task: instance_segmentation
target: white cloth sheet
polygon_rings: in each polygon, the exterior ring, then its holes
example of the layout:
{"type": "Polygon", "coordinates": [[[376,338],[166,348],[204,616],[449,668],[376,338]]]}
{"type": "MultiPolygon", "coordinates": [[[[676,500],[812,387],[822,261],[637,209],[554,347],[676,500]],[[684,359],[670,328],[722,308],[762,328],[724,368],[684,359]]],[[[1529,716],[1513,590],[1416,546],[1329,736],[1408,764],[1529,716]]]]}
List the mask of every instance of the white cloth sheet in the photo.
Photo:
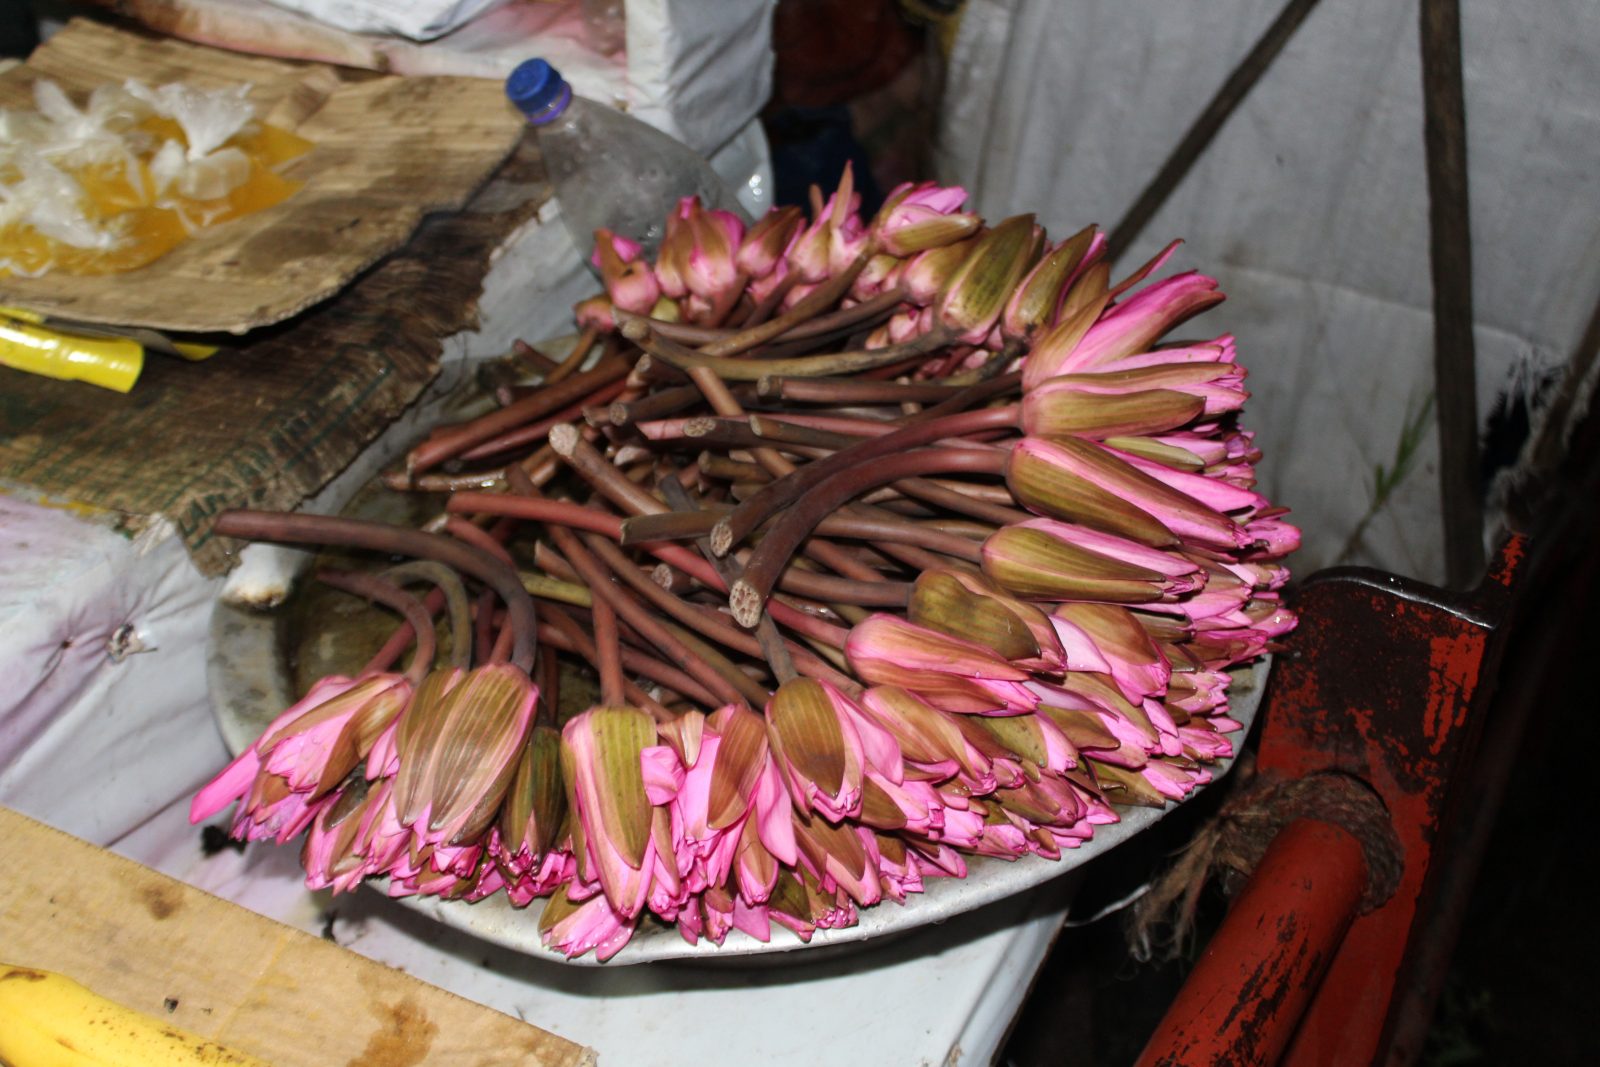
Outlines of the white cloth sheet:
{"type": "MultiPolygon", "coordinates": [[[[1433,349],[1417,5],[1371,0],[1320,3],[1124,258],[1129,269],[1176,236],[1187,239],[1167,270],[1199,269],[1218,278],[1230,300],[1183,328],[1186,337],[1235,332],[1254,396],[1245,414],[1267,456],[1260,468],[1262,491],[1290,508],[1306,533],[1301,572],[1336,561],[1370,502],[1373,467],[1392,463],[1407,410],[1421,405],[1431,390],[1433,349]]],[[[955,44],[941,124],[941,178],[966,186],[988,218],[1033,210],[1057,239],[1090,222],[1115,225],[1222,83],[1283,7],[1284,0],[1232,0],[1176,5],[1155,0],[970,0],[955,44]]],[[[1566,363],[1600,296],[1600,56],[1600,6],[1584,0],[1508,6],[1480,0],[1462,4],[1480,418],[1509,386],[1566,363]]],[[[1430,426],[1418,464],[1348,558],[1434,581],[1443,579],[1435,431],[1430,426]]]]}

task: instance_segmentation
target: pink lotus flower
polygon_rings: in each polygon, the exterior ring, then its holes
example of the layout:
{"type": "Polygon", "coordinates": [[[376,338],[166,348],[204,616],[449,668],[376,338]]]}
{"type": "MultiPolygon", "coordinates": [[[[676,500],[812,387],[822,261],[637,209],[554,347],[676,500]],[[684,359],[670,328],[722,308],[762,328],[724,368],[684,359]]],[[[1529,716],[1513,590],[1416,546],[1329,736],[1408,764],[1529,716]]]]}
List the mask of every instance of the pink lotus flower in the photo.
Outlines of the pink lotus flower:
{"type": "Polygon", "coordinates": [[[396,740],[399,761],[394,790],[396,808],[401,822],[411,828],[419,845],[463,845],[477,840],[487,829],[498,810],[517,766],[531,727],[538,691],[526,674],[510,664],[498,663],[467,670],[435,671],[425,678],[401,722],[396,740]]]}
{"type": "Polygon", "coordinates": [[[847,162],[838,188],[829,198],[813,221],[796,239],[788,251],[787,263],[805,283],[816,284],[835,274],[844,272],[868,246],[869,233],[858,214],[861,198],[853,189],[853,170],[847,162]]]}
{"type": "Polygon", "coordinates": [[[1197,501],[1216,512],[1223,513],[1258,510],[1268,505],[1266,498],[1254,492],[1205,475],[1176,470],[1169,466],[1112,448],[1107,448],[1108,453],[1124,461],[1135,469],[1197,501]]]}
{"type": "Polygon", "coordinates": [[[234,817],[232,835],[245,841],[271,837],[281,844],[306,829],[318,812],[313,804],[324,797],[362,761],[378,737],[400,712],[410,694],[410,685],[399,675],[381,674],[354,680],[333,675],[317,682],[306,696],[282,713],[262,735],[194,796],[190,811],[191,823],[204,822],[235,801],[242,801],[234,817]]]}
{"type": "Polygon", "coordinates": [[[959,241],[973,234],[983,222],[976,214],[958,212],[968,196],[961,187],[941,187],[932,181],[916,184],[904,183],[891,191],[871,229],[877,247],[894,256],[906,256],[959,241]]]}
{"type": "Polygon", "coordinates": [[[864,714],[892,735],[908,767],[932,781],[939,781],[962,774],[978,793],[995,789],[992,760],[968,740],[953,715],[932,706],[908,690],[892,686],[876,686],[863,691],[859,705],[864,714]]]}
{"type": "Polygon", "coordinates": [[[940,568],[925,571],[917,578],[906,616],[913,623],[986,646],[1016,666],[1031,671],[1058,673],[1066,663],[1058,636],[1048,617],[1037,606],[1011,596],[981,575],[962,570],[940,568]]]}
{"type": "Polygon", "coordinates": [[[648,315],[662,295],[661,286],[649,264],[643,260],[639,244],[602,228],[595,231],[596,246],[590,260],[599,271],[607,293],[615,307],[637,315],[648,315]]]}
{"type": "Polygon", "coordinates": [[[545,914],[541,921],[542,938],[546,945],[574,959],[592,950],[600,961],[608,960],[630,941],[637,920],[622,915],[613,909],[604,895],[596,895],[576,904],[568,900],[566,893],[560,891],[547,903],[545,914]]]}
{"type": "Polygon", "coordinates": [[[655,740],[654,726],[646,713],[627,707],[594,707],[570,720],[563,729],[561,759],[570,810],[576,815],[575,848],[581,878],[598,880],[615,915],[631,923],[643,909],[656,867],[656,845],[651,825],[651,806],[646,792],[641,755],[655,740]]]}
{"type": "Polygon", "coordinates": [[[792,206],[774,208],[754,224],[742,238],[736,258],[737,268],[753,281],[766,278],[780,267],[788,250],[804,228],[803,215],[800,208],[792,206]]]}
{"type": "Polygon", "coordinates": [[[1205,582],[1198,565],[1181,556],[1083,526],[1040,518],[1000,528],[983,543],[982,551],[984,575],[1020,597],[1055,601],[1079,600],[1112,603],[1137,603],[1178,600],[1200,589],[1205,582]]]}
{"type": "Polygon", "coordinates": [[[1054,361],[1054,365],[1029,366],[1028,380],[1034,382],[1059,374],[1090,370],[1145,350],[1170,329],[1224,299],[1215,280],[1197,272],[1187,272],[1148,286],[1104,313],[1072,350],[1054,361]]]}
{"type": "Polygon", "coordinates": [[[1092,442],[1070,437],[1052,441],[1029,437],[1017,443],[1012,450],[1006,478],[1015,498],[1037,513],[1080,523],[1152,546],[1170,545],[1175,538],[1211,548],[1234,549],[1249,543],[1249,538],[1237,523],[1189,495],[1176,490],[1092,442]]]}
{"type": "Polygon", "coordinates": [[[922,627],[891,615],[879,613],[853,626],[846,643],[846,655],[857,676],[870,684],[897,686],[913,691],[937,708],[964,713],[1018,713],[1032,710],[1038,700],[1025,684],[1030,673],[1012,665],[984,646],[922,627]]]}
{"type": "Polygon", "coordinates": [[[1145,629],[1127,609],[1113,605],[1081,603],[1058,604],[1050,616],[1067,652],[1067,662],[1075,669],[1108,674],[1129,702],[1164,693],[1172,676],[1172,669],[1145,629]]]}
{"type": "Polygon", "coordinates": [[[856,722],[859,716],[846,697],[830,684],[803,677],[785,682],[773,695],[766,707],[767,733],[775,760],[801,818],[815,811],[832,821],[859,817],[867,756],[856,722]]]}
{"type": "Polygon", "coordinates": [[[659,249],[655,274],[664,293],[675,298],[689,297],[690,319],[710,321],[719,318],[743,290],[747,280],[735,260],[743,238],[743,222],[730,212],[702,208],[697,197],[689,197],[680,202],[675,225],[670,225],[659,249]]]}

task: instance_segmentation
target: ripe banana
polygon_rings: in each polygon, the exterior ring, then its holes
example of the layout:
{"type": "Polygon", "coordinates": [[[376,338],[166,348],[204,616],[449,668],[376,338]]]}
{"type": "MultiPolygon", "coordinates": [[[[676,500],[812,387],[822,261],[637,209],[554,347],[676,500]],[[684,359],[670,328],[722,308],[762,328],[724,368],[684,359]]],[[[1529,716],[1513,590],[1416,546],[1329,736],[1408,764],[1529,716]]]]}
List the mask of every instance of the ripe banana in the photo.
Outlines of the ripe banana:
{"type": "Polygon", "coordinates": [[[58,973],[0,963],[0,1063],[8,1067],[237,1067],[268,1067],[260,1061],[99,996],[74,980],[58,973]]]}

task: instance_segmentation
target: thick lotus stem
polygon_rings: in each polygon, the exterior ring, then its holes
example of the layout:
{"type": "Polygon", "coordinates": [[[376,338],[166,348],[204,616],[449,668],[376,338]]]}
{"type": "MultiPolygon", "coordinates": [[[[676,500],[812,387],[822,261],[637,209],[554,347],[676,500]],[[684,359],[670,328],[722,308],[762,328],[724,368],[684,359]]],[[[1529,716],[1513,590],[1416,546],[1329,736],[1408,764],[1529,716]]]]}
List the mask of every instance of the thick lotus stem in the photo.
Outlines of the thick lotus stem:
{"type": "Polygon", "coordinates": [[[869,489],[910,476],[953,472],[1003,475],[1007,458],[1004,452],[989,453],[966,449],[925,449],[888,457],[873,465],[849,467],[825,480],[799,498],[770,530],[752,554],[740,579],[730,591],[729,602],[736,621],[753,628],[779,574],[788,564],[796,548],[826,515],[869,489]]]}
{"type": "MultiPolygon", "coordinates": [[[[594,642],[577,622],[556,607],[541,615],[545,621],[540,624],[540,639],[558,650],[575,653],[588,662],[597,662],[599,654],[594,642]]],[[[652,679],[692,699],[703,699],[706,706],[715,705],[715,699],[685,674],[642,654],[631,654],[632,650],[624,648],[621,653],[623,666],[628,670],[652,679]]],[[[677,717],[633,683],[624,679],[624,693],[629,703],[645,710],[660,722],[669,722],[677,717]]],[[[551,725],[555,722],[553,707],[551,725]]]]}
{"type": "Polygon", "coordinates": [[[608,706],[621,705],[625,700],[623,671],[616,613],[604,597],[598,597],[593,600],[592,613],[597,657],[596,661],[600,679],[600,702],[608,706]]]}
{"type": "Polygon", "coordinates": [[[723,555],[769,518],[826,479],[857,464],[902,452],[909,448],[977,431],[1016,426],[1020,417],[1019,409],[1013,406],[957,414],[908,425],[887,435],[865,439],[826,458],[815,461],[774,482],[738,506],[712,534],[711,541],[714,550],[723,555]]]}
{"type": "Polygon", "coordinates": [[[581,544],[576,534],[560,526],[551,526],[547,528],[560,553],[578,573],[595,597],[605,599],[621,618],[634,628],[655,648],[665,653],[674,664],[694,677],[723,702],[744,702],[748,697],[734,675],[748,683],[748,678],[724,659],[718,664],[710,657],[698,655],[658,620],[611,581],[605,569],[581,544]]]}
{"type": "Polygon", "coordinates": [[[569,422],[583,414],[585,409],[597,405],[608,405],[625,390],[626,382],[615,381],[545,418],[531,424],[500,434],[460,454],[461,461],[472,462],[510,450],[522,448],[544,439],[555,426],[569,422]]]}
{"type": "Polygon", "coordinates": [[[233,510],[220,513],[213,528],[216,535],[297,544],[335,544],[434,560],[470,575],[490,586],[506,605],[514,635],[510,661],[525,672],[531,669],[536,648],[536,614],[532,600],[522,586],[516,572],[480,550],[443,536],[364,520],[308,514],[233,510]]]}
{"type": "Polygon", "coordinates": [[[419,445],[408,454],[405,470],[412,474],[420,473],[508,431],[567,407],[611,383],[627,376],[631,365],[624,359],[609,359],[554,386],[437,435],[419,445]]]}
{"type": "MultiPolygon", "coordinates": [[[[468,492],[454,495],[446,507],[454,513],[501,515],[563,525],[600,533],[615,541],[620,538],[621,517],[568,502],[501,494],[468,492]]],[[[866,607],[903,607],[909,598],[909,583],[884,581],[868,583],[810,572],[792,570],[786,573],[778,588],[797,595],[829,603],[850,604],[866,607]]],[[[726,589],[713,568],[694,553],[676,544],[653,543],[641,546],[653,556],[721,592],[726,589]]]]}
{"type": "Polygon", "coordinates": [[[757,394],[762,400],[837,405],[900,403],[937,403],[960,393],[962,388],[934,382],[875,381],[852,378],[787,378],[774,375],[758,379],[757,394]]]}

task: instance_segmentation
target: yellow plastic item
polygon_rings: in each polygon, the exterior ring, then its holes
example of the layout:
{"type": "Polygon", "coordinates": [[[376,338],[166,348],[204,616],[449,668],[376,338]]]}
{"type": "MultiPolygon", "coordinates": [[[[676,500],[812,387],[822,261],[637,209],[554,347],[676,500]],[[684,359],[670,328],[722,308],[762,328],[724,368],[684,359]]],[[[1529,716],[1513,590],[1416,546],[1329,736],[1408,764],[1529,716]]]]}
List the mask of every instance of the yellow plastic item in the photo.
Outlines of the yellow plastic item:
{"type": "Polygon", "coordinates": [[[72,335],[6,315],[0,315],[0,365],[61,380],[80,381],[125,393],[131,389],[142,371],[144,360],[144,346],[137,341],[125,338],[106,338],[72,335]]]}
{"type": "Polygon", "coordinates": [[[264,1062],[102,997],[69,977],[57,973],[0,963],[0,1062],[19,1067],[268,1067],[264,1062]]]}

